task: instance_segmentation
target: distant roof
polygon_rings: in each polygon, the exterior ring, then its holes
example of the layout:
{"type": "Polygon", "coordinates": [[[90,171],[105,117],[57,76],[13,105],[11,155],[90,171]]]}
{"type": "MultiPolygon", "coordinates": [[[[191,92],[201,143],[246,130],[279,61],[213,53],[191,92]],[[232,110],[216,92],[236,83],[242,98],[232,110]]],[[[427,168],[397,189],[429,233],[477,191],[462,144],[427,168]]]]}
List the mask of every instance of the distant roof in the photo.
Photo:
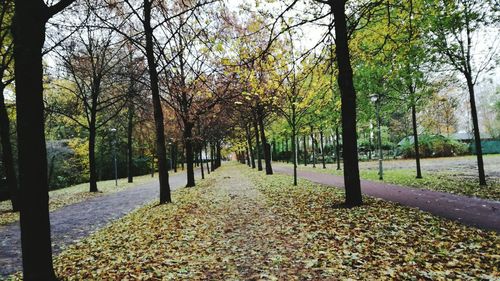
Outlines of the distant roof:
{"type": "MultiPolygon", "coordinates": [[[[405,137],[399,142],[398,141],[398,145],[402,145],[403,143],[408,142],[411,144],[413,144],[414,140],[413,135],[405,137]]],[[[440,135],[426,135],[428,136],[442,138],[444,138],[444,136],[440,135]]],[[[419,134],[419,136],[418,134],[419,139],[424,135],[419,134]]]]}
{"type": "MultiPolygon", "coordinates": [[[[414,137],[413,135],[409,135],[409,136],[403,138],[397,145],[399,146],[406,142],[410,142],[408,143],[412,144],[414,143],[414,137]]],[[[443,138],[445,137],[441,135],[427,135],[429,136],[443,138]]],[[[419,140],[422,135],[420,133],[419,135],[419,140]]]]}
{"type": "Polygon", "coordinates": [[[408,137],[404,137],[400,142],[399,141],[397,145],[399,146],[408,141],[409,141],[410,144],[413,144],[414,140],[414,137],[412,136],[406,136],[408,137]]]}

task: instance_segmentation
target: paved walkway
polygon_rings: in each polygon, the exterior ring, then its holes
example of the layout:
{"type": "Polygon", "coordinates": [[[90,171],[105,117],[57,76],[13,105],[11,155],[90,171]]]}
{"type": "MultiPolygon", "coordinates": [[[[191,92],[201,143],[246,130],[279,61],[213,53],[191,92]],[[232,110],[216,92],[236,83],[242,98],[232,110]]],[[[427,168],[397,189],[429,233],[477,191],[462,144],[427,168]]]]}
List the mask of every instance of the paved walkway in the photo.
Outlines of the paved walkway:
{"type": "MultiPolygon", "coordinates": [[[[110,222],[120,218],[137,208],[158,198],[159,198],[159,185],[156,179],[156,181],[127,189],[122,191],[100,196],[81,202],[61,208],[50,213],[53,253],[58,254],[67,246],[74,243],[80,239],[103,227],[110,222]]],[[[19,222],[0,227],[0,280],[5,276],[13,273],[22,270],[21,250],[20,231],[19,222]]],[[[186,176],[183,172],[174,175],[170,174],[171,191],[186,185],[186,176]]]]}
{"type": "MultiPolygon", "coordinates": [[[[406,206],[415,207],[421,210],[426,211],[435,215],[460,222],[464,224],[481,228],[494,230],[500,233],[500,202],[496,201],[471,197],[456,195],[448,193],[400,186],[378,182],[365,180],[361,180],[362,191],[364,194],[390,201],[399,203],[406,206]]],[[[298,177],[306,179],[321,184],[344,188],[344,181],[343,177],[316,172],[302,171],[298,170],[298,177]]],[[[275,172],[293,175],[293,168],[276,166],[273,168],[275,172]]]]}

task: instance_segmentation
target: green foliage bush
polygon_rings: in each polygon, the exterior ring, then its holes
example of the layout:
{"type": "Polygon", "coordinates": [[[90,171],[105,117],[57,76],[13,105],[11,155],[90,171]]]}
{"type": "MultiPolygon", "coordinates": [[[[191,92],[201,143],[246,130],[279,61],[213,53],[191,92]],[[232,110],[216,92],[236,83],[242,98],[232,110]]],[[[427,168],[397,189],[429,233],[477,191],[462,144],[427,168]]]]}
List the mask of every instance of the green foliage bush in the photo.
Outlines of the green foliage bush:
{"type": "MultiPolygon", "coordinates": [[[[371,142],[367,139],[363,139],[358,142],[358,151],[362,152],[366,152],[370,150],[373,151],[378,149],[378,144],[376,139],[373,139],[371,142]]],[[[383,141],[382,144],[382,149],[385,150],[389,150],[393,149],[394,145],[393,143],[387,141],[383,141]]]]}
{"type": "MultiPolygon", "coordinates": [[[[47,146],[47,157],[49,180],[49,188],[52,190],[62,188],[89,181],[88,142],[84,139],[74,138],[67,140],[48,141],[47,146]]],[[[98,142],[96,154],[98,180],[106,180],[114,178],[114,168],[112,147],[104,142],[98,142]]],[[[133,157],[133,171],[135,176],[147,174],[150,172],[151,158],[143,155],[138,155],[133,157]]],[[[119,144],[117,151],[118,177],[122,178],[127,176],[127,169],[126,148],[119,144]]]]}
{"type": "MultiPolygon", "coordinates": [[[[463,155],[468,152],[468,146],[455,140],[439,135],[419,135],[419,149],[421,157],[443,157],[463,155]]],[[[414,146],[413,139],[406,139],[399,147],[400,155],[404,158],[411,158],[415,157],[415,151],[414,146]]]]}
{"type": "Polygon", "coordinates": [[[84,141],[77,139],[71,140],[49,141],[47,147],[47,159],[48,165],[49,187],[51,189],[57,189],[88,181],[88,158],[85,153],[87,146],[84,141]]]}
{"type": "Polygon", "coordinates": [[[281,151],[277,153],[276,158],[275,160],[284,161],[291,161],[293,157],[292,152],[293,151],[281,151]]]}

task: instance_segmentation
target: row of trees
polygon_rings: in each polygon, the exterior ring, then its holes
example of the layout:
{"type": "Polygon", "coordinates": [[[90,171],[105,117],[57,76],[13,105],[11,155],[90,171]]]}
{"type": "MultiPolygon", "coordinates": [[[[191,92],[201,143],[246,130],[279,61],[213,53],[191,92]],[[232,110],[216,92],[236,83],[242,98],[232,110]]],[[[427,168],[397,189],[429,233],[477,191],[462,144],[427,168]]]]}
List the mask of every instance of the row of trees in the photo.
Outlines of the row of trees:
{"type": "MultiPolygon", "coordinates": [[[[486,185],[483,163],[474,89],[481,74],[495,67],[498,43],[491,31],[498,30],[498,16],[492,7],[494,3],[487,1],[392,1],[368,3],[349,3],[351,24],[347,30],[351,63],[353,70],[354,84],[358,94],[353,102],[348,99],[354,95],[344,96],[349,84],[349,76],[343,78],[340,63],[346,67],[345,55],[339,57],[339,31],[333,36],[327,31],[321,39],[321,51],[313,53],[294,48],[293,27],[307,24],[312,20],[306,19],[289,24],[284,23],[287,42],[281,41],[281,51],[288,46],[288,54],[284,56],[294,62],[301,61],[301,63],[288,64],[285,71],[273,70],[279,77],[275,81],[281,85],[279,94],[273,96],[277,101],[272,105],[277,113],[271,118],[274,125],[271,138],[275,141],[291,140],[292,159],[296,159],[297,132],[301,131],[302,138],[312,134],[310,144],[315,145],[314,134],[342,130],[347,192],[349,198],[349,188],[358,190],[356,181],[349,182],[351,174],[357,179],[357,150],[349,145],[357,146],[356,135],[367,134],[368,147],[372,147],[372,135],[377,125],[392,128],[404,133],[393,134],[395,143],[407,136],[410,128],[416,164],[416,178],[421,178],[419,137],[423,127],[434,133],[450,135],[457,122],[454,111],[458,105],[455,97],[443,95],[444,91],[462,78],[469,97],[480,185],[486,185]],[[348,129],[351,121],[357,121],[354,132],[348,129]],[[484,45],[477,47],[480,37],[485,38],[484,45]],[[339,59],[336,69],[330,62],[339,59]],[[343,115],[337,116],[339,106],[343,115]],[[381,116],[376,118],[377,106],[381,116]],[[339,83],[338,91],[334,84],[339,83]]],[[[333,24],[336,28],[338,16],[328,21],[318,15],[314,19],[318,25],[333,24]]],[[[324,4],[333,4],[327,1],[315,1],[324,4]]],[[[267,52],[273,51],[268,47],[267,52]]]]}
{"type": "MultiPolygon", "coordinates": [[[[15,156],[3,161],[4,167],[13,171],[7,178],[11,181],[19,178],[19,185],[14,182],[9,185],[14,208],[21,210],[21,226],[24,276],[25,280],[56,280],[52,267],[48,202],[48,182],[51,171],[47,164],[46,138],[53,140],[67,139],[75,154],[87,154],[88,158],[83,168],[89,171],[89,192],[96,192],[98,176],[96,149],[99,135],[117,139],[118,132],[126,132],[128,176],[132,182],[134,173],[134,152],[143,155],[154,152],[158,167],[160,186],[160,203],[171,202],[168,174],[169,160],[176,168],[178,160],[186,163],[187,186],[195,186],[193,160],[204,158],[210,171],[221,165],[222,141],[230,129],[230,124],[224,121],[231,115],[231,108],[224,105],[234,94],[230,75],[226,75],[224,67],[214,55],[215,41],[212,34],[218,34],[220,21],[211,21],[217,14],[217,7],[203,14],[201,8],[213,3],[209,1],[194,3],[181,2],[165,3],[154,1],[126,1],[109,3],[97,1],[62,1],[51,6],[41,1],[33,3],[2,1],[2,40],[8,43],[2,45],[2,93],[15,93],[16,130],[14,138],[10,136],[8,112],[3,98],[2,142],[14,140],[18,154],[17,161],[18,177],[16,171],[15,156]],[[45,54],[48,59],[44,65],[42,59],[45,54]]],[[[2,150],[4,159],[9,157],[8,149],[13,144],[5,143],[2,150]]]]}
{"type": "MultiPolygon", "coordinates": [[[[275,142],[285,136],[290,140],[296,183],[296,170],[299,132],[308,130],[313,145],[319,145],[315,132],[319,132],[320,152],[324,150],[323,138],[326,132],[334,133],[336,154],[339,158],[341,138],[346,190],[346,207],[362,205],[358,163],[358,129],[373,123],[374,105],[372,99],[393,116],[403,116],[410,111],[415,142],[417,177],[421,177],[419,158],[417,111],[435,89],[436,74],[429,70],[446,65],[464,75],[469,92],[475,139],[480,140],[474,96],[474,87],[480,74],[492,65],[496,48],[489,49],[477,65],[473,45],[473,38],[488,26],[497,27],[498,18],[487,1],[456,0],[360,1],[310,0],[300,7],[298,1],[271,3],[255,9],[242,8],[239,14],[229,12],[221,1],[196,1],[123,0],[119,1],[64,0],[52,5],[40,0],[28,1],[2,1],[0,37],[2,41],[2,90],[15,95],[18,184],[16,180],[7,107],[3,99],[0,114],[3,161],[15,207],[21,210],[21,224],[24,274],[25,280],[53,280],[48,203],[48,177],[46,137],[57,139],[79,137],[87,140],[83,150],[88,153],[89,191],[97,192],[98,168],[96,149],[99,135],[121,125],[126,135],[129,180],[132,180],[134,151],[142,155],[154,152],[158,163],[160,203],[171,203],[168,168],[170,160],[176,163],[178,158],[186,162],[187,186],[195,186],[194,160],[209,157],[213,168],[220,166],[223,147],[231,146],[253,166],[272,174],[270,135],[275,142]],[[311,49],[301,45],[301,33],[309,24],[325,32],[311,49]],[[273,7],[278,7],[279,13],[273,14],[273,7]],[[48,55],[45,66],[42,55],[48,55]]],[[[480,144],[476,140],[480,183],[485,185],[480,144]]]]}

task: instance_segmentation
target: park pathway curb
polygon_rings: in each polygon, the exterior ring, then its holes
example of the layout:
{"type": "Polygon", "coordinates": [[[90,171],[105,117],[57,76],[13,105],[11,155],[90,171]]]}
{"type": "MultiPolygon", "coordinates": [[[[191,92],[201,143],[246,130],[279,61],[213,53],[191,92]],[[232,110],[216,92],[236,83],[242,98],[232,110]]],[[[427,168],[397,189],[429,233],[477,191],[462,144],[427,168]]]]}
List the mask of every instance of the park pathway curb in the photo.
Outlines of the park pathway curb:
{"type": "MultiPolygon", "coordinates": [[[[417,208],[435,215],[459,222],[463,224],[489,230],[494,230],[500,233],[500,202],[496,201],[458,195],[442,192],[406,187],[378,182],[365,180],[361,180],[361,186],[363,194],[408,206],[417,208]]],[[[340,188],[344,188],[344,181],[343,177],[316,172],[302,171],[298,170],[298,177],[309,180],[316,183],[340,188]]],[[[281,167],[273,167],[275,172],[289,175],[293,175],[293,168],[281,167]]]]}
{"type": "MultiPolygon", "coordinates": [[[[102,228],[109,223],[122,217],[134,210],[158,198],[159,198],[159,184],[157,179],[149,183],[143,184],[120,191],[96,197],[58,209],[50,213],[52,240],[52,246],[54,255],[60,253],[66,247],[102,228]]],[[[13,273],[22,270],[21,247],[19,221],[0,227],[0,280],[13,273]]],[[[177,174],[171,174],[169,179],[171,190],[172,191],[186,185],[186,174],[182,172],[177,174]]]]}

